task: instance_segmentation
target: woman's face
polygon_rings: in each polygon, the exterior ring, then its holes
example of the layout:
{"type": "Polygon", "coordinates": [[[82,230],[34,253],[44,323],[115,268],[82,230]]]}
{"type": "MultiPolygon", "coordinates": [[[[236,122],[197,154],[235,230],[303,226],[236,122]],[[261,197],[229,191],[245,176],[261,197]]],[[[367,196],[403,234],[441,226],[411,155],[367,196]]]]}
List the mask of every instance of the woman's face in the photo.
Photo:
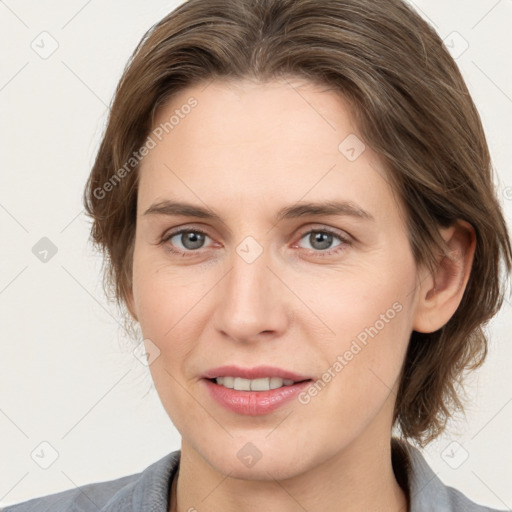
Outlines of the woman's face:
{"type": "Polygon", "coordinates": [[[349,456],[357,447],[388,444],[400,370],[414,323],[418,277],[401,208],[389,186],[383,166],[374,153],[360,141],[346,103],[332,92],[323,92],[306,82],[274,82],[263,84],[216,82],[187,89],[159,111],[146,155],[140,169],[131,309],[140,324],[150,358],[150,371],[164,408],[182,436],[182,450],[225,474],[250,479],[286,478],[308,471],[334,457],[349,456]],[[173,204],[188,206],[188,212],[173,204]]]}

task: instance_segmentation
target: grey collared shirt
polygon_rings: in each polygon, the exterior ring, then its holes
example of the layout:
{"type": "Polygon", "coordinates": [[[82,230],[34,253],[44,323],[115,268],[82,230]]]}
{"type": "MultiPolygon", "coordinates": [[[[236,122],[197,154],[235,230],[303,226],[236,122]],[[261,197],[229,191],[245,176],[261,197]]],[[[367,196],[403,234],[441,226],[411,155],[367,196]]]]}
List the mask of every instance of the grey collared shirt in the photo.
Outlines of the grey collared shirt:
{"type": "MultiPolygon", "coordinates": [[[[109,481],[88,484],[76,489],[72,489],[37,498],[4,508],[2,512],[169,512],[169,491],[172,480],[178,468],[180,457],[180,450],[168,454],[152,464],[140,473],[109,481]]],[[[392,447],[393,467],[399,483],[406,491],[410,504],[409,512],[504,512],[475,504],[459,491],[444,485],[428,465],[420,451],[411,444],[397,438],[392,438],[392,447]]]]}

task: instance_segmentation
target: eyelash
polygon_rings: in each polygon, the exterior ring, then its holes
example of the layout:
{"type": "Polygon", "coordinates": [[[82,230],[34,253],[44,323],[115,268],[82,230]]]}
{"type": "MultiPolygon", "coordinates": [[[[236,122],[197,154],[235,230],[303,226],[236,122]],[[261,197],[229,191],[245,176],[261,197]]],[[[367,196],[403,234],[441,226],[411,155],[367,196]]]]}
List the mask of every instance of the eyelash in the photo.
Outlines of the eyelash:
{"type": "MultiPolygon", "coordinates": [[[[331,256],[335,254],[343,252],[351,244],[349,239],[341,235],[336,231],[326,228],[320,229],[311,229],[301,234],[299,238],[299,241],[303,239],[306,235],[313,233],[326,233],[332,235],[342,241],[339,245],[332,249],[326,250],[324,251],[311,249],[310,251],[321,257],[331,256]]],[[[192,232],[193,233],[199,233],[209,238],[209,235],[203,230],[195,228],[184,228],[165,234],[164,234],[159,244],[160,245],[166,244],[170,239],[179,234],[192,232]]],[[[190,250],[184,251],[175,249],[169,244],[166,245],[166,250],[173,254],[180,255],[183,257],[192,257],[201,251],[199,250],[190,250]]]]}

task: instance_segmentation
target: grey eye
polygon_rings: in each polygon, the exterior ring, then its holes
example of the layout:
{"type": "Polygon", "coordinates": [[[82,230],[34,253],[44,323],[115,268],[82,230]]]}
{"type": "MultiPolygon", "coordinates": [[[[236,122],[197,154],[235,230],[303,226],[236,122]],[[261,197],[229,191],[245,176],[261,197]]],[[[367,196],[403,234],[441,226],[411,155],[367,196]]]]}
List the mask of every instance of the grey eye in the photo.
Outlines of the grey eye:
{"type": "Polygon", "coordinates": [[[332,248],[331,246],[334,239],[340,240],[340,245],[342,241],[341,238],[331,233],[324,231],[316,230],[318,231],[311,231],[305,234],[300,240],[307,239],[307,240],[311,247],[307,247],[315,250],[322,251],[332,248]]]}
{"type": "Polygon", "coordinates": [[[174,246],[176,243],[172,241],[175,237],[179,240],[185,250],[193,250],[200,249],[204,243],[205,239],[208,236],[198,231],[189,230],[187,231],[183,231],[179,233],[172,235],[169,239],[174,246]]]}

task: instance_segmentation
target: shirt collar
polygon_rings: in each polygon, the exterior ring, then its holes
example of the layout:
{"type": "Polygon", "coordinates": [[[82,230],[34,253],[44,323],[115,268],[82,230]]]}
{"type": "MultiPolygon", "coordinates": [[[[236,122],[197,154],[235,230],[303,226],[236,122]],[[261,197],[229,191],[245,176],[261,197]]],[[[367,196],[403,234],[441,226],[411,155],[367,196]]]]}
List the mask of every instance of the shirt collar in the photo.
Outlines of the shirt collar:
{"type": "MultiPolygon", "coordinates": [[[[419,450],[405,440],[394,437],[391,439],[393,468],[398,482],[405,491],[410,505],[409,512],[431,512],[433,503],[437,504],[435,509],[444,512],[453,512],[447,488],[430,468],[419,450]]],[[[181,451],[177,450],[168,454],[148,467],[135,479],[118,491],[101,510],[101,512],[118,512],[130,510],[143,510],[149,512],[168,512],[169,506],[169,491],[172,480],[178,468],[181,451]]]]}
{"type": "Polygon", "coordinates": [[[435,506],[435,510],[441,512],[455,512],[448,488],[444,484],[437,476],[430,467],[426,461],[420,450],[405,440],[396,437],[392,437],[392,452],[393,468],[398,482],[405,491],[408,497],[409,505],[409,512],[431,512],[433,506],[435,506]]]}
{"type": "Polygon", "coordinates": [[[133,511],[156,512],[168,512],[169,508],[169,492],[173,477],[179,466],[180,454],[180,449],[168,454],[149,466],[134,480],[119,490],[104,506],[100,512],[122,512],[133,511]]]}

